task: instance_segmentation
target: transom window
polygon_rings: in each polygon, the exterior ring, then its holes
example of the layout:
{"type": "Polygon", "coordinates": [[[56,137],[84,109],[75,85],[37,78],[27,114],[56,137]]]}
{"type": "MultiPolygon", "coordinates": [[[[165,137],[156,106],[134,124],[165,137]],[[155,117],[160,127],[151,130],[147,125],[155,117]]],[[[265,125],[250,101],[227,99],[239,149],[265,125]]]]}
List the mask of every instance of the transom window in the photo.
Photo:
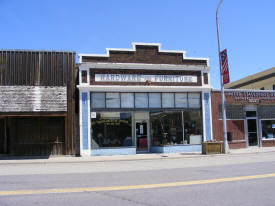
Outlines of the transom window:
{"type": "Polygon", "coordinates": [[[133,109],[160,108],[201,108],[201,97],[200,93],[160,93],[156,92],[148,93],[143,92],[137,93],[119,93],[115,92],[111,93],[91,92],[91,108],[96,109],[101,109],[105,108],[112,109],[133,109]]]}

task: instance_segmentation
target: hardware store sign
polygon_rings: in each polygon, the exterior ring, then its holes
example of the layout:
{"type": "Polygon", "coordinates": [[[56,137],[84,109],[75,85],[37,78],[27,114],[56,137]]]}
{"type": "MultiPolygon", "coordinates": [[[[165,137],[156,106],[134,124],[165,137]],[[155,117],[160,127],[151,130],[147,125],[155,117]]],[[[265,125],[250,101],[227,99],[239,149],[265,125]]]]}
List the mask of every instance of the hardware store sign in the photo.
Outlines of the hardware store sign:
{"type": "Polygon", "coordinates": [[[95,81],[98,82],[145,82],[149,81],[154,82],[160,82],[179,83],[197,83],[197,76],[175,75],[150,75],[132,74],[95,74],[95,81]]]}

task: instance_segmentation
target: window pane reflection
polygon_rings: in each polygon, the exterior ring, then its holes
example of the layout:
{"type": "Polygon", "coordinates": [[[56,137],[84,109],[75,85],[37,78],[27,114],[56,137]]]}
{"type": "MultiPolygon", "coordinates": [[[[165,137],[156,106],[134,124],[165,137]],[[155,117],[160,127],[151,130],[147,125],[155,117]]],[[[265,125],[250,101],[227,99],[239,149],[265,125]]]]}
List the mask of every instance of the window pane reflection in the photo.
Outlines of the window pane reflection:
{"type": "Polygon", "coordinates": [[[165,108],[173,108],[174,106],[174,93],[162,93],[162,107],[165,108]]]}
{"type": "Polygon", "coordinates": [[[159,93],[149,93],[149,107],[152,108],[161,108],[161,94],[159,93]]]}
{"type": "Polygon", "coordinates": [[[183,143],[182,112],[180,111],[164,111],[166,112],[160,111],[162,112],[154,112],[150,113],[151,125],[152,145],[156,146],[173,145],[179,144],[183,144],[183,143]]]}
{"type": "Polygon", "coordinates": [[[120,98],[119,93],[106,93],[106,107],[109,108],[120,108],[120,98]]]}
{"type": "Polygon", "coordinates": [[[148,108],[148,97],[147,93],[136,93],[135,96],[135,107],[138,108],[148,108]]]}
{"type": "Polygon", "coordinates": [[[187,93],[175,93],[175,107],[180,108],[186,108],[188,107],[187,100],[187,93]]]}
{"type": "Polygon", "coordinates": [[[200,93],[189,93],[188,95],[188,99],[189,107],[192,108],[200,108],[201,106],[201,104],[200,93]]]}
{"type": "Polygon", "coordinates": [[[199,110],[196,110],[192,111],[184,111],[184,143],[187,144],[201,144],[202,140],[202,134],[201,115],[201,111],[199,110]]]}
{"type": "Polygon", "coordinates": [[[134,93],[121,93],[121,107],[124,108],[134,108],[134,93]]]}
{"type": "Polygon", "coordinates": [[[134,140],[133,142],[132,133],[132,120],[131,113],[111,112],[97,112],[96,117],[95,119],[91,119],[91,137],[92,135],[91,144],[92,149],[93,148],[108,147],[122,147],[133,146],[134,140]]]}
{"type": "Polygon", "coordinates": [[[262,138],[267,139],[271,138],[275,138],[275,120],[262,120],[262,138]]]}
{"type": "Polygon", "coordinates": [[[91,99],[92,105],[91,103],[92,108],[105,108],[105,93],[92,93],[91,98],[91,99]]]}

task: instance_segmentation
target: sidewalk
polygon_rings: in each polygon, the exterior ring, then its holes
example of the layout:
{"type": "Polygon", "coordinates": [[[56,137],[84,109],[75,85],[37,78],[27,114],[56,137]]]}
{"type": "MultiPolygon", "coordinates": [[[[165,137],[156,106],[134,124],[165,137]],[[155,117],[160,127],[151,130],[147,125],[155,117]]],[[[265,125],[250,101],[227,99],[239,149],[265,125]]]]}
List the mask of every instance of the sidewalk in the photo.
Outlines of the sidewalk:
{"type": "MultiPolygon", "coordinates": [[[[86,156],[82,157],[68,156],[60,156],[40,157],[42,158],[36,157],[0,157],[0,164],[34,164],[63,163],[72,163],[93,162],[97,162],[120,161],[144,160],[166,159],[185,158],[202,158],[206,156],[211,156],[209,155],[203,155],[200,153],[164,153],[160,154],[152,153],[147,154],[125,155],[103,156],[86,156]]],[[[238,149],[232,149],[229,154],[213,154],[216,155],[238,155],[253,154],[271,152],[275,152],[275,147],[261,147],[263,148],[255,147],[248,147],[250,148],[238,149]]]]}

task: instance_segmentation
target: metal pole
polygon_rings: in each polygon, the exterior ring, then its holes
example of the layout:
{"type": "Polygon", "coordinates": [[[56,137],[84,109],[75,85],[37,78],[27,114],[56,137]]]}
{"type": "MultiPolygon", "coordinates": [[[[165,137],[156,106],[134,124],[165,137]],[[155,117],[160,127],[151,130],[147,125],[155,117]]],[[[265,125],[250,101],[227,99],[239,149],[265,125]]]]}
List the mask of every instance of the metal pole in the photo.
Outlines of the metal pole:
{"type": "Polygon", "coordinates": [[[221,88],[222,104],[222,108],[223,126],[223,145],[224,151],[225,153],[229,153],[229,148],[227,139],[227,135],[226,118],[225,101],[224,91],[223,80],[221,65],[220,47],[220,40],[218,18],[218,11],[220,6],[223,1],[224,0],[221,0],[218,5],[216,11],[216,24],[217,30],[218,46],[219,64],[220,70],[220,74],[221,88]]]}

